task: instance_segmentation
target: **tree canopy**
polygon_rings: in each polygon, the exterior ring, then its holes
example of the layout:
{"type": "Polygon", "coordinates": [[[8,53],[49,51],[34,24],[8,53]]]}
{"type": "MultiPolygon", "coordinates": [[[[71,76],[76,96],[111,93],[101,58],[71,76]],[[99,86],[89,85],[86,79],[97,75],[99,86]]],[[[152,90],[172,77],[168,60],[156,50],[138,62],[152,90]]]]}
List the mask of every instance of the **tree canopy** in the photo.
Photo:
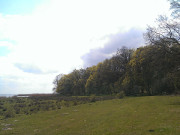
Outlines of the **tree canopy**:
{"type": "Polygon", "coordinates": [[[172,15],[171,19],[165,16],[159,16],[156,27],[148,26],[146,33],[144,35],[147,44],[146,46],[135,49],[124,47],[119,48],[114,56],[99,63],[95,66],[89,67],[85,69],[75,70],[70,73],[66,75],[57,76],[54,81],[54,91],[60,94],[65,95],[89,95],[93,94],[98,95],[104,95],[115,94],[123,92],[127,95],[158,95],[165,94],[180,93],[180,4],[179,0],[170,0],[172,15]]]}

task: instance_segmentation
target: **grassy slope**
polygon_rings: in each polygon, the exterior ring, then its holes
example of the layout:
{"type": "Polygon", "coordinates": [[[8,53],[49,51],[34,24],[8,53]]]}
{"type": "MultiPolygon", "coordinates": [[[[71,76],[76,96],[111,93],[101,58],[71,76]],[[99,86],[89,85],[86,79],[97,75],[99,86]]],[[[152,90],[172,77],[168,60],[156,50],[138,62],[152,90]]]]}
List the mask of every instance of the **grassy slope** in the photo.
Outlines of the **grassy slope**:
{"type": "Polygon", "coordinates": [[[111,100],[107,101],[100,101],[95,103],[89,104],[84,104],[76,106],[60,109],[62,110],[51,111],[39,113],[27,116],[22,116],[5,120],[0,120],[0,134],[4,135],[8,134],[27,135],[151,135],[149,134],[158,135],[179,135],[180,131],[180,96],[153,96],[151,97],[137,97],[111,100]],[[2,128],[6,128],[5,124],[12,124],[6,127],[9,127],[13,130],[2,130],[2,128]]]}

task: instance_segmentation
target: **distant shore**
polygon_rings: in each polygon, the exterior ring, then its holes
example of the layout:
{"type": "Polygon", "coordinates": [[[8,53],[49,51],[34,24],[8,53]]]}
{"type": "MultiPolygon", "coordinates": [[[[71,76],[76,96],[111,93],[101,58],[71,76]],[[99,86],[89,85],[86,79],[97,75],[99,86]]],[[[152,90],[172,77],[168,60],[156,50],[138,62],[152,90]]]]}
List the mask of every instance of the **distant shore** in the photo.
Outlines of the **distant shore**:
{"type": "Polygon", "coordinates": [[[35,93],[33,94],[0,94],[0,97],[14,97],[12,96],[21,97],[26,97],[39,96],[52,96],[56,94],[50,93],[35,93]]]}
{"type": "Polygon", "coordinates": [[[12,97],[18,95],[16,94],[0,94],[0,97],[12,97]]]}
{"type": "Polygon", "coordinates": [[[21,97],[25,97],[26,95],[26,97],[39,96],[51,96],[56,94],[50,93],[35,93],[33,94],[19,94],[16,96],[21,97]]]}

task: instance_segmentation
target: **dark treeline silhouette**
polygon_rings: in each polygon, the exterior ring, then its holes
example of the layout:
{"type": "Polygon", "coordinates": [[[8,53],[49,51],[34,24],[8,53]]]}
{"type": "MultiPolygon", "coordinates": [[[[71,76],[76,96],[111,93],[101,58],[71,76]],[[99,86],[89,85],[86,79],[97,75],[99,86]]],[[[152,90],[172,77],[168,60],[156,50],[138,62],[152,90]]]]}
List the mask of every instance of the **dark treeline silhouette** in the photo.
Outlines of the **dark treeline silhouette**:
{"type": "Polygon", "coordinates": [[[146,41],[148,45],[135,49],[130,49],[126,47],[123,47],[117,50],[116,54],[111,58],[99,63],[95,66],[89,67],[85,69],[76,70],[66,75],[59,75],[55,78],[54,82],[54,86],[53,90],[58,93],[62,95],[106,95],[122,93],[126,95],[158,95],[165,94],[180,93],[180,14],[180,1],[170,0],[171,8],[173,10],[172,17],[160,16],[157,20],[157,27],[148,26],[147,31],[144,35],[146,41]]]}

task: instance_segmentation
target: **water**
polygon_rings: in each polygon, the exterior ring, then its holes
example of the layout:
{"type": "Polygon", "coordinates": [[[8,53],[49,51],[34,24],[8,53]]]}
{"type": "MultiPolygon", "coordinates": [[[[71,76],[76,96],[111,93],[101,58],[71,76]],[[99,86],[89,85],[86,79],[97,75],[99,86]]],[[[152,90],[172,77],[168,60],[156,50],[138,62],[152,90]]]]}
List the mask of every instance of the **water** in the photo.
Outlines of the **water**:
{"type": "Polygon", "coordinates": [[[19,97],[30,97],[28,96],[16,96],[19,97]]]}
{"type": "Polygon", "coordinates": [[[0,97],[11,97],[15,96],[15,94],[0,94],[0,97]]]}

